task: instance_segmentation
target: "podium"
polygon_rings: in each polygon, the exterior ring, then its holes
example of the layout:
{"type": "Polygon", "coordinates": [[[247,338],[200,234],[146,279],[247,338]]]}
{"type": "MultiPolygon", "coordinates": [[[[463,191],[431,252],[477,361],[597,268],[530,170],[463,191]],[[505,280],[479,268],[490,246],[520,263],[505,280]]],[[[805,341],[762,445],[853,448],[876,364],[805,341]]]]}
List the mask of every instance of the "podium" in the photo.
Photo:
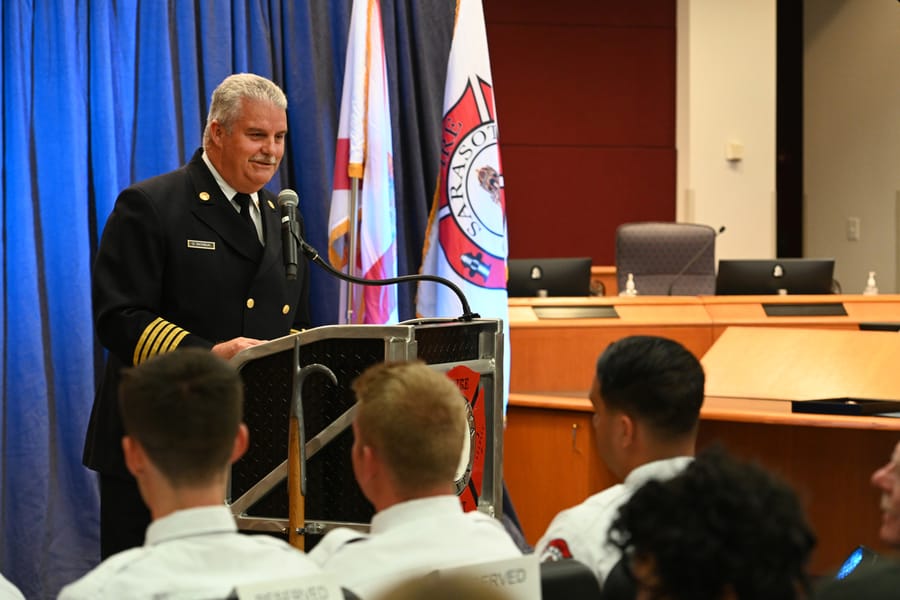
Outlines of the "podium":
{"type": "Polygon", "coordinates": [[[467,322],[431,319],[409,321],[396,325],[339,325],[319,327],[273,340],[238,353],[231,361],[242,377],[245,395],[244,420],[250,431],[250,446],[245,456],[233,465],[226,500],[241,530],[289,534],[288,459],[289,420],[296,392],[302,400],[302,414],[298,415],[303,433],[305,488],[302,530],[308,550],[331,528],[345,525],[366,531],[374,511],[355,482],[350,456],[353,439],[351,424],[355,400],[350,384],[367,366],[386,361],[421,361],[454,379],[469,403],[468,465],[463,459],[456,488],[466,509],[477,509],[498,517],[502,509],[502,444],[503,334],[501,320],[479,319],[467,322]]]}

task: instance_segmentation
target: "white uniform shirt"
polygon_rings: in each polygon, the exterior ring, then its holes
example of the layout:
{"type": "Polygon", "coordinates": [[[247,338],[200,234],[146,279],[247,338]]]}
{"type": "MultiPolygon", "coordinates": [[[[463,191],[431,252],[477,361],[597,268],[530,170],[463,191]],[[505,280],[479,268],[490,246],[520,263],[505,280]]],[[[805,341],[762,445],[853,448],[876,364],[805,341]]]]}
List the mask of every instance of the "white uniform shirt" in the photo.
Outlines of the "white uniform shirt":
{"type": "MultiPolygon", "coordinates": [[[[227,183],[211,162],[205,151],[202,153],[202,159],[208,168],[222,191],[236,211],[240,214],[241,208],[234,198],[238,191],[227,183]]],[[[261,243],[265,244],[261,212],[259,206],[259,195],[257,191],[249,194],[251,200],[248,206],[251,219],[257,232],[257,235],[261,243]]]]}
{"type": "Polygon", "coordinates": [[[335,577],[340,585],[351,590],[364,600],[375,597],[389,587],[405,579],[440,569],[521,556],[521,552],[499,521],[479,512],[463,512],[458,497],[448,495],[413,500],[397,504],[376,514],[372,519],[371,533],[367,535],[343,528],[329,532],[309,554],[310,558],[335,577]]]}
{"type": "Polygon", "coordinates": [[[547,530],[535,546],[535,553],[539,554],[541,561],[549,561],[573,558],[591,567],[601,584],[621,557],[618,548],[608,542],[608,531],[620,508],[640,486],[652,479],[663,480],[671,478],[683,471],[693,459],[689,457],[677,457],[644,464],[627,475],[623,483],[612,486],[590,497],[580,504],[562,511],[555,516],[547,530]]]}
{"type": "Polygon", "coordinates": [[[23,594],[10,582],[0,575],[0,600],[25,600],[23,594]]]}
{"type": "Polygon", "coordinates": [[[229,509],[223,506],[212,506],[177,511],[151,523],[147,530],[144,546],[127,550],[110,557],[82,578],[63,588],[59,600],[82,599],[147,599],[162,600],[210,598],[225,598],[236,585],[319,573],[320,569],[303,553],[281,540],[265,535],[244,535],[239,533],[229,509]]]}

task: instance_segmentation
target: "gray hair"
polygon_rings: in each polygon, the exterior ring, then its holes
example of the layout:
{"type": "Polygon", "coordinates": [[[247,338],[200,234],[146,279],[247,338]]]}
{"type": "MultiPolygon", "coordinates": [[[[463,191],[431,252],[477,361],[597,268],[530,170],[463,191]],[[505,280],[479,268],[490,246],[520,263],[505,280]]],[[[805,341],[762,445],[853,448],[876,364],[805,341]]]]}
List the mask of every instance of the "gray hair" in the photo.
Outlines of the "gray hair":
{"type": "Polygon", "coordinates": [[[203,138],[205,148],[210,137],[210,126],[213,121],[217,121],[230,133],[234,122],[239,118],[243,98],[270,102],[283,110],[287,110],[287,99],[283,91],[273,82],[260,76],[250,73],[237,73],[229,76],[221,82],[213,92],[203,138]]]}

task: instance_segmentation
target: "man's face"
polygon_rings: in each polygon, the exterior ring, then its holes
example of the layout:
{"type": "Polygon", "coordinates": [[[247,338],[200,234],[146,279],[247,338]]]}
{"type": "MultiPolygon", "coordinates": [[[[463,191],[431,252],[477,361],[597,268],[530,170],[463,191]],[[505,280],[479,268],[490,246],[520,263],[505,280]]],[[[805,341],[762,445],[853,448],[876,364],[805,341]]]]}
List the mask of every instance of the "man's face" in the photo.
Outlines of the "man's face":
{"type": "Polygon", "coordinates": [[[285,136],[287,129],[286,112],[271,102],[244,98],[238,117],[232,125],[230,132],[216,122],[212,127],[210,143],[218,150],[213,153],[219,159],[213,163],[226,182],[239,192],[248,193],[256,192],[269,182],[276,172],[284,153],[285,136]]]}
{"type": "Polygon", "coordinates": [[[890,462],[874,472],[871,478],[872,484],[881,491],[881,498],[882,522],[879,534],[883,541],[895,547],[900,548],[900,442],[895,447],[890,462]]]}

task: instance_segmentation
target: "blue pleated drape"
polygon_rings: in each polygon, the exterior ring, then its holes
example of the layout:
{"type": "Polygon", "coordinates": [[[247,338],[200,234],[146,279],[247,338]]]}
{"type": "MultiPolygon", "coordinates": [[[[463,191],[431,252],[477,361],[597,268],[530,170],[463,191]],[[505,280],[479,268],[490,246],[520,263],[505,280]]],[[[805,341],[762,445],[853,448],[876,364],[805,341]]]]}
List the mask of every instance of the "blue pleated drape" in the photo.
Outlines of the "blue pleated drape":
{"type": "MultiPolygon", "coordinates": [[[[181,166],[200,144],[211,91],[226,75],[250,70],[279,82],[288,97],[288,147],[280,172],[268,187],[274,191],[290,186],[298,191],[311,245],[327,248],[327,228],[335,141],[351,0],[3,0],[0,10],[0,109],[2,113],[2,231],[0,297],[2,303],[0,377],[3,387],[0,431],[0,570],[30,598],[54,598],[59,588],[96,565],[99,555],[98,493],[94,474],[80,466],[84,434],[103,357],[94,337],[91,314],[90,269],[98,238],[118,192],[131,183],[181,166]]],[[[400,272],[416,272],[437,170],[443,86],[453,24],[455,0],[382,0],[393,116],[400,272]]],[[[313,269],[311,302],[314,324],[334,323],[336,284],[320,269],[313,269]]],[[[413,287],[400,292],[401,319],[413,316],[413,287]]]]}

